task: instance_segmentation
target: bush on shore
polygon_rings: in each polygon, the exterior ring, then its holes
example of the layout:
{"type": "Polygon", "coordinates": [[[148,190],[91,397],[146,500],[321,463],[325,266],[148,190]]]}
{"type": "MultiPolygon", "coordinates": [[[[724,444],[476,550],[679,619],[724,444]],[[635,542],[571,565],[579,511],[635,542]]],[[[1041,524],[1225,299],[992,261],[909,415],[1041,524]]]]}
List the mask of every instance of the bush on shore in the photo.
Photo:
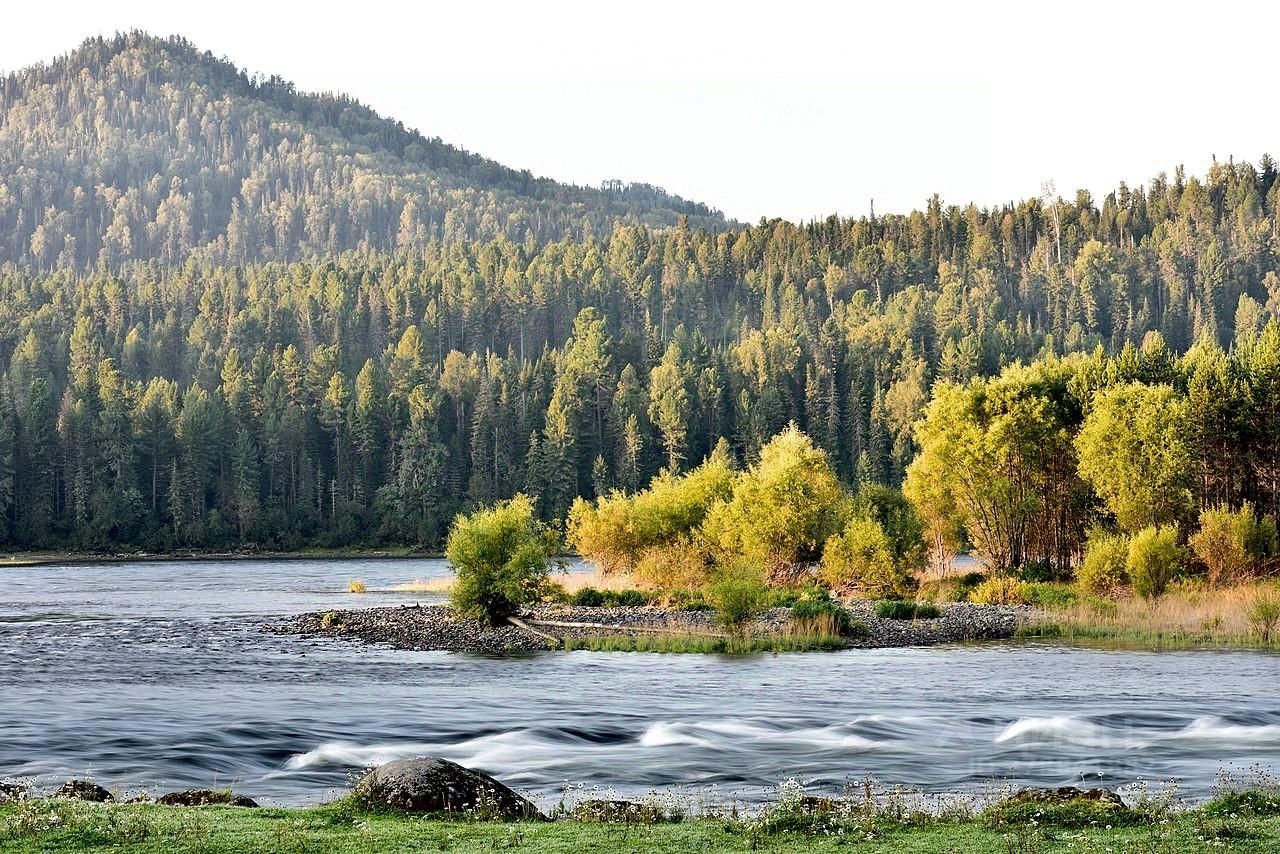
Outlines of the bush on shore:
{"type": "Polygon", "coordinates": [[[559,541],[554,531],[536,520],[531,500],[522,493],[513,498],[469,515],[461,515],[455,519],[447,540],[446,557],[454,566],[457,576],[451,590],[451,601],[456,611],[491,625],[499,625],[518,612],[521,605],[538,601],[547,578],[551,557],[558,551],[559,541]]]}
{"type": "Polygon", "coordinates": [[[1109,595],[1128,585],[1130,581],[1127,566],[1130,540],[1122,534],[1111,534],[1097,528],[1089,533],[1083,560],[1077,571],[1077,582],[1086,592],[1098,595],[1109,595]]]}
{"type": "Polygon", "coordinates": [[[1277,533],[1275,521],[1269,516],[1259,518],[1247,501],[1240,509],[1233,511],[1225,505],[1203,510],[1199,518],[1199,528],[1187,541],[1194,555],[1207,567],[1209,584],[1218,585],[1239,582],[1261,560],[1277,554],[1277,533]]]}
{"type": "Polygon", "coordinates": [[[1171,525],[1147,527],[1137,532],[1131,540],[1126,565],[1136,593],[1145,599],[1155,599],[1162,595],[1170,583],[1184,568],[1185,552],[1178,543],[1177,528],[1171,525]]]}

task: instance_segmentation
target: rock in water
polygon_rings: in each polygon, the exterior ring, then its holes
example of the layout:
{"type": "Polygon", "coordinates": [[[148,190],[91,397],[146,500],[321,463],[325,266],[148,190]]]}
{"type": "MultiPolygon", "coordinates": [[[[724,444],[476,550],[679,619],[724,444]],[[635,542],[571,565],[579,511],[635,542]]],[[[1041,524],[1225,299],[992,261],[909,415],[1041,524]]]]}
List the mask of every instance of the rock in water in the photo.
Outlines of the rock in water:
{"type": "Polygon", "coordinates": [[[188,806],[221,805],[257,808],[258,804],[247,796],[237,795],[227,790],[191,789],[162,795],[157,802],[162,805],[175,806],[188,806]]]}
{"type": "Polygon", "coordinates": [[[368,808],[389,807],[406,812],[434,814],[443,813],[469,817],[511,820],[523,819],[546,820],[535,805],[489,775],[466,768],[448,760],[430,757],[394,760],[370,771],[358,782],[353,792],[355,800],[368,808]]]}
{"type": "Polygon", "coordinates": [[[66,782],[52,793],[51,797],[73,799],[100,803],[114,801],[114,796],[106,789],[89,781],[73,779],[66,782]]]}

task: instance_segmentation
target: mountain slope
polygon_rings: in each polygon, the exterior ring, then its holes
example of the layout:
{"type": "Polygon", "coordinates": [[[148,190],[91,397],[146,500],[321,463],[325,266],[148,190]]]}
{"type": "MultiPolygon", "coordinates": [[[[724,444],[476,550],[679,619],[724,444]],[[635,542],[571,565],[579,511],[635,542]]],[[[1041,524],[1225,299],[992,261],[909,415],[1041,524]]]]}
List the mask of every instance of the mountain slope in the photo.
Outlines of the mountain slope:
{"type": "Polygon", "coordinates": [[[133,33],[89,40],[68,56],[0,78],[0,259],[35,267],[113,265],[140,258],[175,263],[193,255],[229,262],[294,258],[359,249],[414,247],[430,242],[506,237],[514,241],[606,234],[619,219],[663,227],[686,215],[694,226],[724,226],[721,214],[648,185],[609,185],[599,190],[563,184],[505,166],[414,132],[345,96],[302,94],[281,78],[253,78],[183,40],[133,33]]]}

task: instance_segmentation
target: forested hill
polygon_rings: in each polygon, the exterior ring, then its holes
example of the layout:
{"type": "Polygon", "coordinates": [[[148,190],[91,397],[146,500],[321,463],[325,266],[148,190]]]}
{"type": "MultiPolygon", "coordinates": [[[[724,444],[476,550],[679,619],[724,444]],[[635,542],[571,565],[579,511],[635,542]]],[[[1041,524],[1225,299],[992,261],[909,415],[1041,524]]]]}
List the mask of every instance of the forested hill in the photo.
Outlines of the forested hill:
{"type": "MultiPolygon", "coordinates": [[[[89,271],[0,269],[0,541],[23,546],[136,544],[150,547],[438,542],[455,511],[525,490],[545,517],[562,517],[575,496],[643,486],[661,467],[688,468],[724,438],[739,463],[754,460],[767,439],[794,421],[827,453],[841,478],[897,484],[917,452],[915,425],[942,380],[961,384],[1043,356],[1078,351],[1115,354],[1119,366],[1190,351],[1184,372],[1164,371],[1184,387],[1202,362],[1221,371],[1224,389],[1237,381],[1237,341],[1250,342],[1280,314],[1280,185],[1271,159],[1216,164],[1203,176],[1160,176],[1143,188],[1119,187],[1104,198],[1032,199],[991,210],[930,204],[911,214],[797,225],[778,220],[724,231],[619,224],[605,237],[434,242],[419,250],[348,253],[311,261],[226,266],[207,259],[174,266],[140,262],[89,271]]],[[[1262,338],[1280,355],[1280,327],[1262,338]]]]}
{"type": "Polygon", "coordinates": [[[694,226],[725,227],[721,214],[648,185],[608,182],[600,190],[571,186],[507,167],[413,131],[342,95],[300,93],[284,79],[252,77],[184,40],[132,33],[88,40],[79,49],[52,62],[0,77],[0,259],[39,269],[110,266],[138,258],[178,263],[193,255],[218,263],[302,259],[359,249],[387,250],[419,248],[429,243],[504,237],[515,242],[606,235],[619,219],[653,226],[673,225],[684,214],[694,226]]]}

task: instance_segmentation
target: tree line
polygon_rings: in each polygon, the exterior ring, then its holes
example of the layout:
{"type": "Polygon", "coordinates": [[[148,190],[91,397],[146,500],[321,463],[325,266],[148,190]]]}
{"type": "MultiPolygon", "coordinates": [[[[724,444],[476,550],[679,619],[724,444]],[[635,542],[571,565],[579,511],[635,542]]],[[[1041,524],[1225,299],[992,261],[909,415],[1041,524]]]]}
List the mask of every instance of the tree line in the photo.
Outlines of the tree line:
{"type": "MultiPolygon", "coordinates": [[[[737,465],[752,465],[769,439],[794,422],[823,451],[844,483],[900,484],[922,447],[948,436],[926,404],[994,422],[1027,406],[1043,435],[1016,435],[1028,454],[1060,467],[1075,459],[1056,454],[1093,404],[1066,353],[1085,353],[1088,377],[1159,363],[1151,382],[1173,388],[1193,409],[1193,505],[1247,499],[1273,508],[1275,475],[1260,461],[1257,429],[1241,401],[1266,399],[1241,378],[1280,306],[1275,249],[1278,195],[1275,164],[1218,163],[1201,179],[1178,172],[1138,189],[1119,187],[1097,206],[1090,197],[1031,199],[994,209],[944,207],[937,199],[911,214],[708,230],[683,219],[664,229],[619,222],[605,236],[441,241],[386,252],[354,251],[310,261],[228,264],[200,257],[49,270],[9,264],[0,274],[0,539],[20,547],[194,546],[415,543],[436,548],[455,512],[524,491],[543,520],[563,518],[575,498],[641,489],[663,468],[679,473],[707,458],[722,437],[737,465]]],[[[1045,514],[993,518],[1011,562],[1030,556],[1062,561],[1074,553],[1096,498],[1073,478],[1044,472],[1015,479],[1013,505],[1045,514]]]]}

